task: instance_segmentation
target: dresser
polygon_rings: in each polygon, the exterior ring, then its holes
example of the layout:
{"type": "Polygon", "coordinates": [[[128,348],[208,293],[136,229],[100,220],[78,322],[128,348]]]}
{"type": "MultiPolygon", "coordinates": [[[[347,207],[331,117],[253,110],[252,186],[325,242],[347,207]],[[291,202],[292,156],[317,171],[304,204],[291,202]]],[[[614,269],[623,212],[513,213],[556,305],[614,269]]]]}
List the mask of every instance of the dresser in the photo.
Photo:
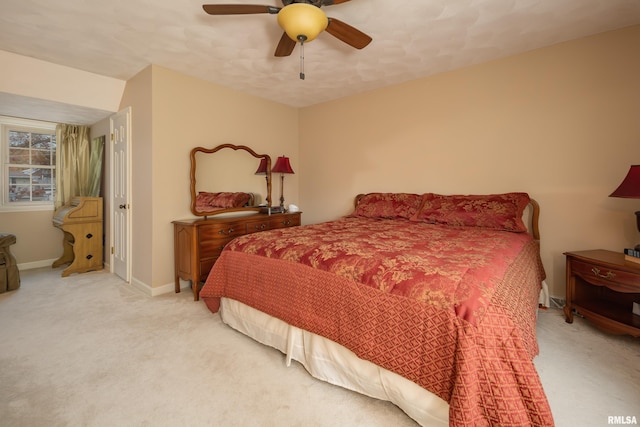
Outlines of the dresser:
{"type": "Polygon", "coordinates": [[[633,313],[633,302],[640,303],[640,264],[625,260],[624,254],[606,250],[589,250],[591,251],[566,252],[566,304],[564,308],[567,323],[573,323],[574,311],[583,316],[605,332],[617,334],[629,334],[636,337],[640,337],[640,315],[633,313]]]}
{"type": "Polygon", "coordinates": [[[301,211],[296,213],[264,214],[260,213],[238,216],[227,216],[219,218],[195,219],[173,221],[174,231],[175,292],[180,293],[180,279],[191,281],[195,301],[199,299],[198,295],[201,282],[205,281],[210,271],[226,244],[238,236],[268,230],[295,226],[299,226],[301,222],[301,211]]]}

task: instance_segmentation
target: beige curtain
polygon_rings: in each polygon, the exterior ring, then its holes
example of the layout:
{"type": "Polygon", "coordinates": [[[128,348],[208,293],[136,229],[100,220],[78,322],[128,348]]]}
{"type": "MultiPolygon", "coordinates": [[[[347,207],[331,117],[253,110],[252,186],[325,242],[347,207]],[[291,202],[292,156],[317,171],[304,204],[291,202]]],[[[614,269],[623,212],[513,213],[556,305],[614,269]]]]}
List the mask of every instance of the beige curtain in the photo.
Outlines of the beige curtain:
{"type": "Polygon", "coordinates": [[[58,124],[56,130],[57,151],[56,156],[56,190],[55,205],[56,209],[66,204],[74,196],[88,196],[95,197],[99,196],[100,182],[102,163],[102,154],[104,143],[104,137],[95,139],[90,144],[89,139],[89,128],[85,126],[58,124]]]}
{"type": "Polygon", "coordinates": [[[98,137],[91,140],[90,148],[89,175],[89,187],[87,196],[94,197],[100,197],[101,186],[102,170],[104,150],[105,140],[105,135],[98,137]]]}

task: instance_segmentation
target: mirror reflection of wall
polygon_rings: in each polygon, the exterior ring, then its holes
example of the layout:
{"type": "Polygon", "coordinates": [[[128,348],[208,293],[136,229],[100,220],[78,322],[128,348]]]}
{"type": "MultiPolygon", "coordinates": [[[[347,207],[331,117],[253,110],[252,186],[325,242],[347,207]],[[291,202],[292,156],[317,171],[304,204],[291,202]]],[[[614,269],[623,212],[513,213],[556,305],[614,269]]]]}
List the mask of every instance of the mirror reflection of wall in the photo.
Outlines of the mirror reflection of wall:
{"type": "Polygon", "coordinates": [[[266,186],[265,175],[256,175],[255,173],[260,163],[260,159],[243,150],[234,150],[230,148],[224,148],[214,153],[207,153],[199,152],[195,153],[196,165],[196,194],[201,191],[210,192],[254,192],[256,205],[266,202],[266,186]]]}

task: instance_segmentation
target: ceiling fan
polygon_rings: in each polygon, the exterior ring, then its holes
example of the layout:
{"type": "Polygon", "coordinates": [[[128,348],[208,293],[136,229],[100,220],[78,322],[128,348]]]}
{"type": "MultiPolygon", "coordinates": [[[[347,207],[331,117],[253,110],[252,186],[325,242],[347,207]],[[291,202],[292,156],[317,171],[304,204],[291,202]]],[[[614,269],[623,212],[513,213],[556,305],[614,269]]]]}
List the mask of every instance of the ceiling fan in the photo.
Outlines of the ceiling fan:
{"type": "Polygon", "coordinates": [[[371,37],[357,29],[337,19],[327,17],[320,7],[349,2],[351,0],[282,0],[283,7],[260,5],[236,4],[203,5],[204,11],[211,15],[259,14],[261,13],[276,14],[278,23],[284,32],[275,50],[275,57],[283,57],[291,55],[297,42],[303,44],[312,40],[325,30],[330,34],[347,44],[358,49],[364,48],[372,41],[371,37]]]}

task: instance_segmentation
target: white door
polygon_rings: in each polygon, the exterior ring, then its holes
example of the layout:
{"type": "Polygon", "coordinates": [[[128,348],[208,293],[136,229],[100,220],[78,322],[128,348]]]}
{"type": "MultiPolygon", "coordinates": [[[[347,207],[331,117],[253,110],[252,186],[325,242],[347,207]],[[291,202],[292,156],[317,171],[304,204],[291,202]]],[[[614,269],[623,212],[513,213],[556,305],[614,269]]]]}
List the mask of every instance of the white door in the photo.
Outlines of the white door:
{"type": "Polygon", "coordinates": [[[129,107],[110,117],[111,137],[111,243],[111,271],[127,282],[131,281],[131,240],[130,236],[131,208],[131,108],[129,107]]]}

